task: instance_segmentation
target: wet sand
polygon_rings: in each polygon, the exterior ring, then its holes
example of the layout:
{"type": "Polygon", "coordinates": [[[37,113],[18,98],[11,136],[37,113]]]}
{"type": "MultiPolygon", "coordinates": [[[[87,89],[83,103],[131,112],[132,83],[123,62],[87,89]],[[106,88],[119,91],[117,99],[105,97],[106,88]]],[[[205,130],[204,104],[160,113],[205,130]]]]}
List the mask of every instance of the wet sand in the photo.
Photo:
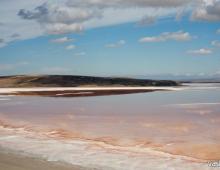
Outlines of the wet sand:
{"type": "Polygon", "coordinates": [[[77,166],[75,166],[59,162],[51,162],[38,158],[30,157],[18,154],[16,154],[10,151],[6,151],[6,150],[0,148],[0,170],[90,170],[92,169],[87,169],[77,166]]]}

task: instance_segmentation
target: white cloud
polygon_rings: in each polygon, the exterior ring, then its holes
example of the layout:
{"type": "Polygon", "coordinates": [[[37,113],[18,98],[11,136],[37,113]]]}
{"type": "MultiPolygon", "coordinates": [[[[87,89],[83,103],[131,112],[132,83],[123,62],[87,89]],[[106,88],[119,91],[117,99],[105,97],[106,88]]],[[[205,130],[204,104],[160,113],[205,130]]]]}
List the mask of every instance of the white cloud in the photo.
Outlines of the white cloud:
{"type": "Polygon", "coordinates": [[[83,24],[86,29],[89,29],[97,27],[107,26],[121,24],[130,22],[134,22],[136,23],[141,20],[142,20],[144,16],[151,16],[157,18],[174,15],[178,9],[174,8],[170,8],[169,10],[166,8],[157,8],[159,9],[151,8],[110,8],[103,10],[103,16],[100,18],[92,19],[88,21],[87,21],[83,24]]]}
{"type": "Polygon", "coordinates": [[[65,34],[69,33],[76,32],[78,33],[83,31],[83,26],[79,24],[76,23],[75,25],[75,23],[71,24],[57,23],[53,23],[55,24],[48,24],[44,26],[46,30],[47,33],[50,34],[65,34]]]}
{"type": "Polygon", "coordinates": [[[185,11],[185,9],[183,8],[181,9],[179,9],[176,14],[175,20],[178,21],[180,21],[184,15],[185,11]]]}
{"type": "Polygon", "coordinates": [[[83,56],[87,54],[84,52],[79,52],[74,54],[76,56],[83,56]]]}
{"type": "Polygon", "coordinates": [[[102,0],[83,0],[85,1],[79,0],[69,0],[68,3],[68,5],[74,6],[89,7],[97,7],[101,8],[114,7],[122,7],[120,8],[129,7],[176,7],[184,5],[189,3],[192,0],[108,0],[110,1],[102,0]]]}
{"type": "Polygon", "coordinates": [[[139,42],[143,43],[152,42],[162,42],[170,40],[181,41],[188,41],[192,39],[192,36],[187,32],[179,31],[177,32],[165,32],[161,34],[158,36],[144,37],[140,39],[139,38],[139,42]]]}
{"type": "Polygon", "coordinates": [[[156,16],[147,16],[149,15],[145,16],[136,24],[139,26],[147,26],[155,24],[156,20],[156,16]]]}
{"type": "MultiPolygon", "coordinates": [[[[106,15],[110,14],[108,11],[112,11],[119,10],[121,14],[128,9],[138,9],[145,12],[141,14],[142,15],[135,19],[138,20],[144,16],[148,13],[152,15],[151,9],[157,8],[157,10],[153,12],[159,16],[164,13],[171,13],[171,8],[177,10],[176,8],[189,4],[192,0],[128,0],[113,0],[109,1],[103,0],[83,0],[85,1],[77,0],[65,0],[54,2],[50,1],[34,6],[31,8],[20,8],[18,15],[21,18],[25,20],[31,20],[35,21],[40,24],[45,31],[50,34],[61,34],[75,32],[79,32],[83,30],[85,26],[88,27],[94,27],[98,26],[99,24],[104,25],[111,23],[111,22],[116,23],[118,19],[115,15],[115,13],[111,13],[111,19],[107,21],[106,15]],[[166,12],[158,8],[167,9],[166,12]],[[87,24],[87,22],[91,22],[92,24],[87,24]],[[98,25],[92,25],[97,22],[98,25]],[[101,23],[99,22],[101,19],[101,23]]],[[[130,21],[134,18],[140,14],[137,13],[133,16],[126,12],[127,17],[120,21],[121,23],[125,22],[130,21]]],[[[119,14],[119,18],[121,18],[119,14]]]]}
{"type": "Polygon", "coordinates": [[[196,50],[192,50],[188,51],[189,54],[198,55],[208,55],[212,54],[212,50],[210,49],[204,48],[203,48],[196,50]]]}
{"type": "Polygon", "coordinates": [[[5,46],[6,44],[3,38],[0,38],[0,48],[5,46]]]}
{"type": "Polygon", "coordinates": [[[116,48],[121,47],[126,44],[126,41],[124,40],[119,40],[118,42],[109,44],[106,45],[107,48],[116,48]]]}
{"type": "Polygon", "coordinates": [[[76,46],[74,45],[69,45],[64,48],[67,50],[71,50],[76,48],[76,46]]]}
{"type": "Polygon", "coordinates": [[[34,20],[36,21],[43,26],[47,33],[52,34],[62,34],[74,32],[79,32],[83,30],[83,26],[82,23],[92,18],[100,17],[101,13],[100,12],[102,11],[91,8],[82,8],[75,6],[71,7],[66,5],[65,3],[61,4],[59,4],[43,3],[42,5],[38,6],[32,10],[20,9],[17,15],[26,20],[34,20]]]}
{"type": "Polygon", "coordinates": [[[216,40],[215,40],[211,42],[211,45],[218,47],[220,47],[220,41],[216,40]]]}
{"type": "Polygon", "coordinates": [[[64,43],[73,41],[73,39],[66,37],[60,37],[62,38],[52,39],[51,42],[56,43],[64,43]]]}
{"type": "Polygon", "coordinates": [[[215,32],[218,34],[220,34],[220,29],[219,29],[215,32]]]}
{"type": "MultiPolygon", "coordinates": [[[[215,0],[208,0],[214,2],[208,4],[206,3],[198,4],[206,0],[109,0],[111,1],[103,0],[58,0],[54,1],[48,0],[7,0],[2,0],[0,3],[0,30],[1,34],[0,39],[4,39],[4,42],[0,42],[0,48],[15,40],[23,40],[38,37],[47,34],[56,34],[77,33],[86,29],[130,22],[135,22],[139,21],[143,24],[150,24],[154,23],[154,17],[175,16],[179,16],[183,13],[176,14],[182,9],[186,9],[194,12],[194,16],[198,16],[196,11],[200,9],[207,11],[206,13],[213,16],[217,20],[219,16],[219,3],[215,0]],[[14,34],[20,35],[15,38],[14,34]]],[[[198,19],[202,17],[193,17],[191,18],[198,19]]]]}
{"type": "Polygon", "coordinates": [[[150,42],[158,42],[165,41],[163,38],[159,37],[144,37],[140,39],[139,42],[143,43],[150,42]]]}
{"type": "Polygon", "coordinates": [[[218,0],[204,0],[200,2],[201,4],[197,6],[197,7],[193,12],[191,18],[193,20],[211,21],[220,21],[220,1],[218,0]]]}
{"type": "Polygon", "coordinates": [[[4,43],[0,43],[0,47],[7,45],[10,42],[17,40],[24,40],[37,37],[43,35],[43,32],[41,26],[34,21],[30,21],[24,20],[17,16],[17,12],[22,8],[32,8],[33,6],[37,6],[40,2],[41,4],[43,0],[30,0],[32,1],[26,0],[18,0],[14,1],[12,0],[8,1],[6,0],[2,0],[4,1],[0,1],[0,19],[1,23],[0,30],[1,33],[0,38],[4,39],[4,43]],[[11,35],[15,35],[16,34],[20,35],[16,37],[15,37],[11,35]]]}

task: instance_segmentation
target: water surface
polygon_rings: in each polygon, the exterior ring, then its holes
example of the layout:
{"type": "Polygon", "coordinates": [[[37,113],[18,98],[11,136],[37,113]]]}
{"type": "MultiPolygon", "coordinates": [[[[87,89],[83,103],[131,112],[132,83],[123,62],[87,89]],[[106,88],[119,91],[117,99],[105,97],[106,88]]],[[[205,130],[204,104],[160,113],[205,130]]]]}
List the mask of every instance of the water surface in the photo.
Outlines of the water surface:
{"type": "Polygon", "coordinates": [[[158,91],[156,92],[109,96],[67,98],[63,97],[57,98],[50,97],[12,96],[0,96],[0,118],[2,126],[0,133],[0,145],[20,151],[24,151],[30,154],[35,154],[46,157],[52,160],[62,160],[71,163],[86,166],[92,166],[107,169],[145,169],[146,167],[150,169],[162,169],[166,168],[183,169],[209,169],[206,163],[206,161],[220,159],[220,88],[219,84],[195,84],[180,91],[158,91]],[[29,148],[24,144],[28,142],[29,148]],[[49,153],[53,150],[52,154],[49,153]]]}

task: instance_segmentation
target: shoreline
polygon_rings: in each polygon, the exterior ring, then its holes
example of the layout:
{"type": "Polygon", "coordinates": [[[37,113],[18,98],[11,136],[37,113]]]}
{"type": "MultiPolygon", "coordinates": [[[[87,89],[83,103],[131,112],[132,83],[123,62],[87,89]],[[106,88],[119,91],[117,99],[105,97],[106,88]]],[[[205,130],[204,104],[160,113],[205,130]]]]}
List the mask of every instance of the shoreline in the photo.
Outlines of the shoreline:
{"type": "MultiPolygon", "coordinates": [[[[17,150],[12,148],[8,148],[2,149],[2,146],[0,146],[0,167],[4,168],[4,170],[25,170],[23,169],[32,170],[37,170],[41,169],[46,170],[94,170],[119,169],[123,169],[120,164],[120,161],[115,163],[113,167],[110,166],[112,161],[110,160],[118,160],[118,156],[121,157],[126,164],[129,164],[129,162],[136,162],[132,155],[136,155],[141,161],[146,163],[140,164],[140,169],[151,168],[155,167],[160,162],[163,166],[167,166],[167,159],[172,160],[173,165],[168,166],[174,168],[177,163],[181,167],[179,170],[187,169],[190,167],[194,167],[194,169],[198,169],[200,167],[204,167],[204,170],[210,170],[206,166],[206,162],[204,162],[195,158],[182,155],[174,154],[167,152],[156,150],[147,149],[142,151],[137,148],[128,147],[129,150],[124,149],[119,147],[117,153],[115,148],[103,143],[103,147],[106,146],[108,147],[105,149],[101,147],[103,151],[97,149],[97,157],[93,154],[94,150],[89,154],[87,153],[85,158],[79,159],[75,157],[77,160],[73,162],[81,162],[79,165],[71,164],[71,156],[61,158],[62,154],[56,158],[41,155],[44,153],[39,152],[35,149],[36,153],[22,149],[17,150]],[[101,165],[96,165],[97,161],[102,161],[101,165]],[[84,164],[84,160],[86,167],[82,167],[84,164]],[[102,157],[98,156],[100,153],[102,157]],[[56,161],[61,160],[63,161],[56,161]]],[[[81,152],[82,143],[79,141],[75,141],[76,146],[75,150],[79,157],[81,157],[80,154],[85,155],[86,152],[79,153],[79,151],[81,152]],[[79,150],[76,148],[80,147],[79,150]]],[[[54,143],[52,149],[56,148],[58,143],[54,143]]],[[[64,145],[64,152],[68,152],[69,148],[68,150],[64,145]]],[[[71,142],[69,143],[62,143],[65,145],[74,144],[71,142]]],[[[19,147],[19,143],[17,147],[19,147]]]]}
{"type": "Polygon", "coordinates": [[[0,88],[0,95],[7,95],[28,96],[35,96],[56,97],[81,97],[94,96],[115,95],[129,94],[138,93],[144,93],[158,91],[174,91],[181,90],[181,88],[175,87],[156,87],[150,86],[152,87],[50,87],[24,88],[0,88]]]}
{"type": "Polygon", "coordinates": [[[9,170],[25,170],[23,169],[32,170],[37,170],[41,169],[44,170],[92,170],[89,168],[84,168],[79,166],[73,165],[58,161],[48,161],[42,158],[34,157],[30,155],[27,156],[27,155],[16,153],[7,149],[7,150],[0,147],[0,169],[9,170]]]}
{"type": "Polygon", "coordinates": [[[0,93],[7,92],[11,92],[28,91],[56,91],[73,90],[77,91],[90,90],[96,91],[111,90],[176,90],[181,89],[182,86],[168,86],[170,87],[164,86],[149,86],[145,87],[141,86],[137,87],[138,86],[132,87],[133,86],[121,87],[122,86],[114,87],[106,87],[102,86],[104,87],[28,87],[22,88],[24,87],[10,88],[5,88],[7,87],[0,88],[0,93]]]}

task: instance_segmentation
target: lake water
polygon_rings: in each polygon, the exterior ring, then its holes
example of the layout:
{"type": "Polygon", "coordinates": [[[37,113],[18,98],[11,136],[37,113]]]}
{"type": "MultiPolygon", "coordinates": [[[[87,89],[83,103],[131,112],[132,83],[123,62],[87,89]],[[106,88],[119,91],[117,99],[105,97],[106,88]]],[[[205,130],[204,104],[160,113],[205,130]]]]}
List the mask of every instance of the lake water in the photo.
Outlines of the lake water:
{"type": "Polygon", "coordinates": [[[72,98],[58,97],[4,96],[0,96],[0,146],[6,148],[11,149],[19,153],[28,154],[45,158],[51,161],[62,161],[86,167],[108,170],[157,170],[192,169],[198,170],[214,169],[208,166],[207,162],[213,160],[220,160],[220,84],[192,84],[178,91],[158,91],[154,92],[111,96],[83,97],[72,98]]]}

